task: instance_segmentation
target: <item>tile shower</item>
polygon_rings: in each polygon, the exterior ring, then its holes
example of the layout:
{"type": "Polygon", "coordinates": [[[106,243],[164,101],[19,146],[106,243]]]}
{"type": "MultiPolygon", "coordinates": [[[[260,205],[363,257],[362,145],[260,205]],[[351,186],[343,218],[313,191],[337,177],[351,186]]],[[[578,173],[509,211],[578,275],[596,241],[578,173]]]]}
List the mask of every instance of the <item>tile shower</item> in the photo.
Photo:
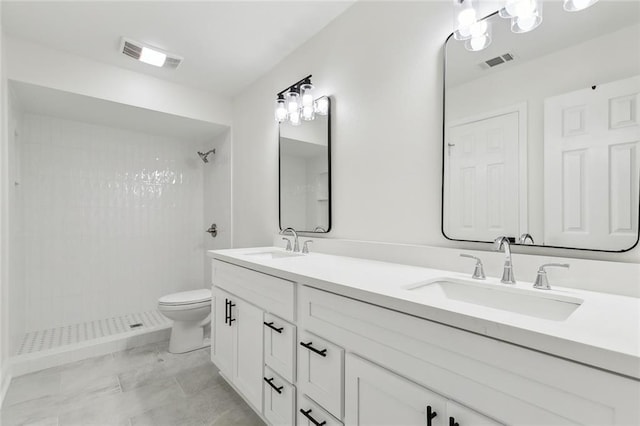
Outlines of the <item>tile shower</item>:
{"type": "Polygon", "coordinates": [[[196,151],[210,145],[192,141],[26,112],[20,115],[14,112],[15,129],[11,156],[12,162],[11,225],[12,250],[10,254],[12,341],[14,355],[30,354],[129,332],[131,325],[152,330],[167,329],[171,324],[155,310],[158,297],[174,292],[205,287],[204,267],[204,224],[205,202],[203,192],[206,165],[197,158],[196,151]]]}

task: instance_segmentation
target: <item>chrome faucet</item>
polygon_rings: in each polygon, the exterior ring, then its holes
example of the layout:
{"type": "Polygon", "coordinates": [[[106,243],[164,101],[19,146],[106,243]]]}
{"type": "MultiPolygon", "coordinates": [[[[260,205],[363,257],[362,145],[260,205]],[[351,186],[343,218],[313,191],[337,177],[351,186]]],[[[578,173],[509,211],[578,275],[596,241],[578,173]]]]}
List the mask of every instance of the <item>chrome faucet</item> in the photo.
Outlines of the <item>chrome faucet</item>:
{"type": "Polygon", "coordinates": [[[520,236],[519,241],[519,243],[525,245],[526,245],[528,241],[533,245],[535,243],[532,236],[528,233],[524,233],[520,236]]]}
{"type": "Polygon", "coordinates": [[[290,232],[294,239],[293,253],[294,252],[300,252],[298,235],[294,228],[288,227],[280,232],[281,235],[286,235],[286,232],[290,232]]]}
{"type": "Polygon", "coordinates": [[[506,256],[504,266],[501,282],[507,284],[515,284],[516,282],[514,277],[511,257],[510,244],[509,240],[506,236],[502,236],[495,239],[494,244],[494,248],[496,251],[500,251],[504,250],[506,256]]]}

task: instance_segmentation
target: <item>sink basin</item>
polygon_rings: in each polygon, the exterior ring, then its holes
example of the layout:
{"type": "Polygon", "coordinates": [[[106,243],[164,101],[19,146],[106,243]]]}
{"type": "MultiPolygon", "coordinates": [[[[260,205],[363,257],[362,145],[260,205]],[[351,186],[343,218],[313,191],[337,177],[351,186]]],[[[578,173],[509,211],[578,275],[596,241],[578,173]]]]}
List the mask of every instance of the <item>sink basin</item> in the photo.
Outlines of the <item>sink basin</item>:
{"type": "Polygon", "coordinates": [[[296,257],[303,256],[303,254],[299,253],[283,251],[278,251],[272,250],[274,251],[268,251],[248,253],[244,255],[257,259],[276,259],[296,257]]]}
{"type": "Polygon", "coordinates": [[[583,303],[582,299],[569,296],[548,293],[540,290],[513,288],[496,284],[472,282],[454,278],[439,278],[410,286],[407,290],[420,294],[434,301],[445,299],[528,316],[547,320],[562,321],[567,319],[583,303]]]}

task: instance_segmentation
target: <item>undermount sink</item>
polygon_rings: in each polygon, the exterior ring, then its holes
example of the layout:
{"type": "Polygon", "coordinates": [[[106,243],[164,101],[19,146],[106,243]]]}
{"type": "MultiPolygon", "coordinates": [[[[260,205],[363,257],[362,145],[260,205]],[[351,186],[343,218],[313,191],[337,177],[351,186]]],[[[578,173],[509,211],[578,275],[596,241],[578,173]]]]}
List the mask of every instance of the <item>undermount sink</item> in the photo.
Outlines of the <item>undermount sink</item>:
{"type": "Polygon", "coordinates": [[[507,287],[506,285],[467,281],[460,279],[447,277],[434,279],[424,282],[412,285],[406,289],[427,297],[432,301],[446,299],[485,307],[547,320],[562,321],[567,319],[584,301],[579,298],[551,293],[533,289],[529,290],[518,288],[507,287]]]}
{"type": "Polygon", "coordinates": [[[296,257],[303,256],[303,254],[294,252],[280,251],[272,250],[270,251],[264,251],[260,252],[246,253],[245,256],[247,256],[258,259],[276,259],[296,257]]]}

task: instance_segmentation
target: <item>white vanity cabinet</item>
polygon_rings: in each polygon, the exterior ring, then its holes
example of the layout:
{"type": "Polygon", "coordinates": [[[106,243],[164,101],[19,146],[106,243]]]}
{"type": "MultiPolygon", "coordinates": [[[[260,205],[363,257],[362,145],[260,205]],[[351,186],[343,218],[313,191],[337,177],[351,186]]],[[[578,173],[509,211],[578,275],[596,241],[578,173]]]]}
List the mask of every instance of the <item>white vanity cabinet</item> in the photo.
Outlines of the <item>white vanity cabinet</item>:
{"type": "Polygon", "coordinates": [[[260,410],[262,409],[262,383],[263,361],[262,351],[263,333],[263,311],[255,306],[214,286],[214,295],[216,302],[216,311],[217,317],[214,322],[214,343],[212,353],[212,361],[219,367],[222,372],[243,394],[246,399],[255,407],[260,410]]]}
{"type": "Polygon", "coordinates": [[[418,426],[498,426],[498,423],[409,380],[350,353],[346,358],[345,367],[345,424],[363,426],[378,424],[391,425],[418,426]]]}

